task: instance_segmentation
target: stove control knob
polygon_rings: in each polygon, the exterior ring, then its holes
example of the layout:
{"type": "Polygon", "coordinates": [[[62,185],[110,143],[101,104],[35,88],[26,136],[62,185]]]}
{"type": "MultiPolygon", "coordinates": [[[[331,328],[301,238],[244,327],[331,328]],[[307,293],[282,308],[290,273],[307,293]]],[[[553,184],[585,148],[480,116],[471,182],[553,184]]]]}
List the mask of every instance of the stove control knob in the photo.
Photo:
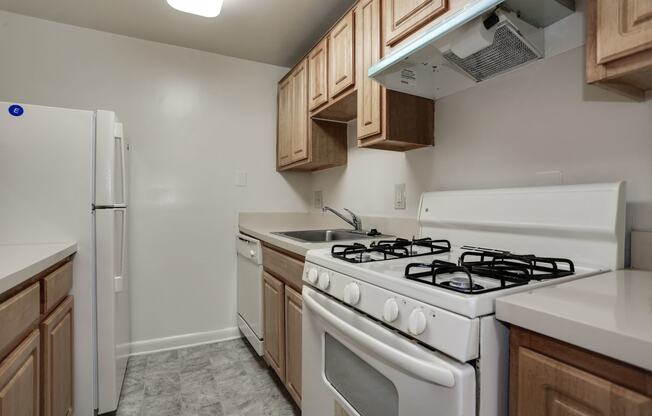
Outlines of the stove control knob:
{"type": "Polygon", "coordinates": [[[255,257],[256,253],[254,250],[250,250],[250,257],[253,257],[251,258],[255,257]]]}
{"type": "Polygon", "coordinates": [[[319,275],[319,279],[318,282],[319,286],[322,290],[326,290],[329,288],[330,284],[330,277],[328,273],[327,272],[323,272],[319,275]]]}
{"type": "Polygon", "coordinates": [[[318,270],[315,268],[310,268],[307,274],[307,278],[310,283],[314,285],[315,284],[317,283],[318,279],[318,270]]]}
{"type": "Polygon", "coordinates": [[[409,317],[408,330],[411,334],[416,335],[420,335],[425,331],[426,327],[426,316],[423,310],[419,308],[413,310],[409,317]]]}
{"type": "Polygon", "coordinates": [[[358,284],[354,283],[349,283],[344,288],[344,302],[352,306],[357,304],[360,300],[360,288],[358,284]]]}
{"type": "Polygon", "coordinates": [[[385,302],[383,310],[383,319],[387,322],[394,322],[398,318],[399,312],[399,308],[396,299],[390,298],[385,302]]]}

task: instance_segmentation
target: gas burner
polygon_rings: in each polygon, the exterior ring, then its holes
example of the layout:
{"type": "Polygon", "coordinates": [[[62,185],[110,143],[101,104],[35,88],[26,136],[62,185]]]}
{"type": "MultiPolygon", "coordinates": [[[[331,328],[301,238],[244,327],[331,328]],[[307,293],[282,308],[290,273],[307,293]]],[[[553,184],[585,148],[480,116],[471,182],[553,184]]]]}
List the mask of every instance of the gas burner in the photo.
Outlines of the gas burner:
{"type": "MultiPolygon", "coordinates": [[[[470,282],[467,278],[463,277],[454,277],[450,280],[442,283],[443,285],[447,285],[455,288],[467,290],[471,287],[470,282]]],[[[481,289],[484,288],[480,285],[474,284],[474,289],[481,289]]]]}
{"type": "Polygon", "coordinates": [[[405,276],[407,279],[463,293],[468,293],[472,294],[488,292],[497,288],[487,288],[474,282],[473,277],[469,269],[450,262],[436,260],[429,264],[423,263],[412,263],[407,265],[405,271],[405,276]]]}
{"type": "Polygon", "coordinates": [[[451,251],[451,245],[449,241],[445,240],[433,240],[429,238],[415,239],[410,240],[399,238],[391,240],[380,240],[372,243],[368,246],[358,243],[347,245],[336,245],[332,246],[331,251],[332,256],[352,263],[362,263],[412,257],[445,253],[451,251]]]}
{"type": "Polygon", "coordinates": [[[516,255],[508,252],[488,249],[478,249],[478,251],[467,251],[460,256],[458,264],[436,260],[430,264],[412,263],[406,266],[405,273],[405,278],[435,286],[470,294],[478,294],[526,284],[533,280],[553,279],[574,274],[574,263],[568,259],[539,257],[532,255],[516,255]],[[495,287],[488,287],[473,282],[473,275],[497,282],[495,287]]]}
{"type": "Polygon", "coordinates": [[[524,255],[519,255],[502,251],[490,251],[483,249],[479,251],[469,251],[465,252],[460,256],[459,261],[460,266],[471,268],[472,272],[483,276],[494,277],[498,274],[516,278],[525,278],[529,280],[539,280],[557,278],[567,276],[574,274],[575,270],[573,262],[567,259],[559,258],[538,257],[532,254],[524,255]]]}

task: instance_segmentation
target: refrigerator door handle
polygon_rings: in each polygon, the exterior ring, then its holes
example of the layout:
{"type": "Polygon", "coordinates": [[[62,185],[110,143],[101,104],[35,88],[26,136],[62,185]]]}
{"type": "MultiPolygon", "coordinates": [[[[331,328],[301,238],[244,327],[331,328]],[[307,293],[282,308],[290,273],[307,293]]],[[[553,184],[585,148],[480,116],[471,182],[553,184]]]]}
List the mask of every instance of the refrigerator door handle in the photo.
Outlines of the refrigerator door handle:
{"type": "Polygon", "coordinates": [[[125,210],[122,215],[122,225],[120,247],[120,260],[119,271],[114,278],[114,288],[116,293],[121,293],[124,289],[125,269],[126,247],[127,215],[125,210]]]}
{"type": "Polygon", "coordinates": [[[126,153],[126,144],[124,138],[123,131],[123,127],[122,123],[116,123],[115,126],[115,134],[114,132],[115,140],[119,140],[120,156],[121,165],[120,168],[121,180],[122,192],[122,196],[125,207],[127,202],[127,178],[126,165],[127,163],[125,159],[126,153]]]}

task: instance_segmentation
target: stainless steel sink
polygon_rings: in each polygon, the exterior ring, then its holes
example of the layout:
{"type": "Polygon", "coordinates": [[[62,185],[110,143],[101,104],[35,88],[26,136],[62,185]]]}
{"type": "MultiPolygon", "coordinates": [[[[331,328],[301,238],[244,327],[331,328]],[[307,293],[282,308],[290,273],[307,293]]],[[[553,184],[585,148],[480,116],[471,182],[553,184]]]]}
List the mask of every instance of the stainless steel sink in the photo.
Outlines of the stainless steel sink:
{"type": "Polygon", "coordinates": [[[324,242],[349,240],[368,239],[374,238],[387,237],[383,235],[371,236],[367,236],[366,231],[358,232],[351,230],[304,230],[300,231],[296,231],[276,232],[272,233],[293,239],[304,242],[324,242]]]}

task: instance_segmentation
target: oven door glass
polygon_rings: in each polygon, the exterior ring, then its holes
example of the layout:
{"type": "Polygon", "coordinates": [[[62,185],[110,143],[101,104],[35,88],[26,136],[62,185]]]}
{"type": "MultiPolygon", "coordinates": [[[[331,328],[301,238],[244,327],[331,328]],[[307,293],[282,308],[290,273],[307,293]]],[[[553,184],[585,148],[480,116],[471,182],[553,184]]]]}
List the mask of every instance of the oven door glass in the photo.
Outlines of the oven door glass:
{"type": "Polygon", "coordinates": [[[324,369],[326,378],[331,384],[361,416],[398,416],[398,392],[393,382],[367,363],[326,332],[325,337],[324,352],[325,356],[324,369]]]}

